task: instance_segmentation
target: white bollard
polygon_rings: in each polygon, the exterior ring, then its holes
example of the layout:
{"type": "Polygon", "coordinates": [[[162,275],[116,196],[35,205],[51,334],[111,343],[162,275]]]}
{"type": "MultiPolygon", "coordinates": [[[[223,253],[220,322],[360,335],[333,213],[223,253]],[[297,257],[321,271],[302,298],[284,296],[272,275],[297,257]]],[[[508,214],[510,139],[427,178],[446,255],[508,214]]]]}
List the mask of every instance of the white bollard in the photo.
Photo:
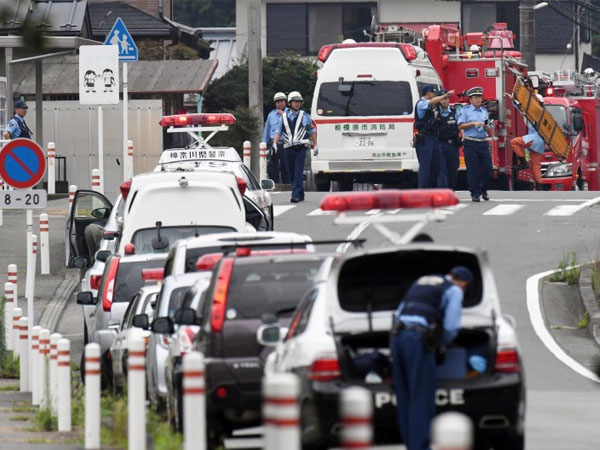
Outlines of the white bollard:
{"type": "Polygon", "coordinates": [[[85,449],[100,449],[100,429],[101,425],[100,406],[100,346],[95,343],[90,343],[85,346],[85,428],[85,449]]]}
{"type": "Polygon", "coordinates": [[[4,283],[4,291],[5,299],[4,312],[5,342],[7,350],[13,350],[12,331],[12,312],[15,306],[16,307],[15,303],[16,291],[16,285],[10,282],[4,283]]]}
{"type": "Polygon", "coordinates": [[[39,350],[40,346],[39,339],[39,335],[41,330],[41,326],[35,326],[31,328],[31,348],[30,350],[32,355],[31,360],[31,366],[29,383],[30,383],[32,395],[32,404],[37,407],[40,403],[40,394],[39,389],[40,385],[39,378],[39,350]]]}
{"type": "Polygon", "coordinates": [[[48,357],[50,349],[50,333],[48,329],[42,329],[39,334],[39,357],[38,368],[40,373],[38,378],[39,382],[40,406],[42,408],[49,408],[50,405],[49,400],[49,382],[48,378],[49,374],[48,363],[48,357]]]}
{"type": "Polygon", "coordinates": [[[125,167],[127,171],[127,176],[124,178],[128,179],[133,178],[133,155],[134,151],[133,142],[132,140],[128,140],[127,143],[127,158],[125,162],[125,167]]]}
{"type": "Polygon", "coordinates": [[[75,196],[77,190],[77,186],[75,185],[70,185],[69,188],[69,214],[70,214],[73,204],[75,196]]]}
{"type": "Polygon", "coordinates": [[[30,392],[29,379],[29,358],[28,335],[29,329],[27,317],[21,317],[19,320],[19,333],[20,351],[19,355],[20,375],[20,392],[30,392]]]}
{"type": "MultiPolygon", "coordinates": [[[[8,282],[14,283],[17,287],[18,289],[18,276],[17,265],[15,264],[10,264],[9,263],[7,272],[8,278],[8,282]]],[[[17,297],[18,295],[18,290],[17,292],[17,297]]]]}
{"type": "Polygon", "coordinates": [[[91,182],[92,190],[97,192],[101,192],[101,179],[100,170],[98,169],[93,169],[92,171],[91,182]]]}
{"type": "Polygon", "coordinates": [[[48,195],[55,194],[55,159],[56,155],[55,150],[55,142],[48,142],[47,149],[48,149],[47,154],[47,164],[48,162],[47,172],[48,180],[47,191],[48,195]]]}
{"type": "Polygon", "coordinates": [[[140,337],[135,337],[130,340],[128,346],[128,378],[127,382],[128,394],[128,439],[129,449],[134,450],[146,450],[146,421],[145,412],[146,390],[145,351],[145,341],[140,337]]]}
{"type": "Polygon", "coordinates": [[[267,178],[267,146],[265,142],[260,142],[259,146],[260,164],[259,166],[260,170],[260,176],[259,180],[262,180],[267,178]]]}
{"type": "Polygon", "coordinates": [[[299,379],[295,374],[276,374],[263,378],[263,412],[265,427],[265,450],[300,450],[300,410],[298,400],[300,389],[299,379]]]}
{"type": "Polygon", "coordinates": [[[22,309],[14,306],[12,313],[12,332],[13,354],[14,358],[18,358],[21,350],[20,345],[20,325],[19,321],[22,315],[22,309]]]}
{"type": "Polygon", "coordinates": [[[473,443],[473,426],[471,420],[465,415],[461,413],[452,411],[454,412],[446,412],[441,414],[434,419],[432,423],[432,441],[433,447],[437,450],[471,450],[473,443]]]}
{"type": "Polygon", "coordinates": [[[49,244],[49,228],[48,215],[45,213],[41,213],[39,226],[40,232],[40,258],[41,263],[40,272],[43,276],[44,275],[50,274],[49,244]]]}
{"type": "Polygon", "coordinates": [[[70,343],[68,339],[62,338],[57,342],[57,363],[58,367],[57,371],[58,385],[58,432],[67,432],[71,431],[71,384],[70,361],[70,343]]]}
{"type": "Polygon", "coordinates": [[[205,367],[204,358],[202,354],[194,351],[183,356],[183,412],[184,450],[206,450],[206,413],[204,373],[205,367]]]}
{"type": "Polygon", "coordinates": [[[58,351],[57,346],[58,342],[63,336],[59,333],[53,333],[50,337],[50,352],[49,375],[49,395],[50,407],[54,415],[58,415],[58,368],[57,359],[58,351]]]}
{"type": "Polygon", "coordinates": [[[251,142],[249,141],[244,141],[243,144],[243,163],[249,168],[251,165],[251,142]]]}
{"type": "Polygon", "coordinates": [[[372,438],[373,434],[372,429],[372,420],[373,410],[371,393],[367,389],[360,387],[351,387],[343,390],[340,399],[340,405],[341,419],[343,426],[341,437],[342,449],[367,449],[371,448],[372,438]]]}

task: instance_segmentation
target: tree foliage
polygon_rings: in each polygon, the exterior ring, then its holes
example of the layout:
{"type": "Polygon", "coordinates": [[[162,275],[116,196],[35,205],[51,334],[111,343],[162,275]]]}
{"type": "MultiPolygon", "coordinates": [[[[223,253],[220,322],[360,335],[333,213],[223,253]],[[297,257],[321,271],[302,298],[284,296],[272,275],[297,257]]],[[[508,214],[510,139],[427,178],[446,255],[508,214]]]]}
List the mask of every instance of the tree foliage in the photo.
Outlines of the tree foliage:
{"type": "Polygon", "coordinates": [[[236,5],[236,0],[173,0],[173,12],[175,21],[192,27],[236,27],[236,17],[235,13],[236,5]]]}

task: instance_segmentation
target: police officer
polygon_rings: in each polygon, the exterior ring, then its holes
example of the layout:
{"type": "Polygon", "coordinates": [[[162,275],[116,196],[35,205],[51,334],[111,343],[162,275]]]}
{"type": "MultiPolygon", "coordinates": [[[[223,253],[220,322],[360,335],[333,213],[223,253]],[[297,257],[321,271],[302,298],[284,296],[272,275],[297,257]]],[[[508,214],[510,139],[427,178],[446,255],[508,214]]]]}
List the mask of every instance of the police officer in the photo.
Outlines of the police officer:
{"type": "Polygon", "coordinates": [[[263,132],[262,141],[266,143],[270,153],[267,169],[269,177],[276,182],[280,181],[285,184],[290,184],[290,178],[288,168],[288,163],[281,144],[277,145],[273,145],[273,141],[275,133],[280,128],[282,117],[286,108],[286,95],[282,92],[277,92],[273,98],[275,108],[268,114],[263,132]]]}
{"type": "Polygon", "coordinates": [[[415,128],[417,132],[416,139],[416,150],[419,163],[418,182],[418,187],[423,188],[436,187],[439,170],[439,152],[437,136],[437,131],[434,108],[443,98],[449,98],[453,91],[447,92],[441,96],[435,96],[435,87],[429,84],[422,87],[421,92],[422,98],[416,103],[415,110],[415,128]]]}
{"type": "Polygon", "coordinates": [[[455,266],[448,275],[435,274],[423,276],[413,283],[405,295],[394,316],[394,323],[391,339],[391,350],[398,425],[404,442],[408,450],[430,450],[430,425],[435,412],[436,366],[436,350],[450,343],[456,336],[461,325],[461,310],[464,293],[473,280],[473,273],[466,266],[455,266]]]}
{"type": "Polygon", "coordinates": [[[316,138],[316,129],[313,127],[311,118],[309,114],[301,110],[303,99],[299,92],[293,91],[288,96],[288,110],[283,114],[281,126],[276,132],[273,141],[278,146],[280,138],[283,138],[283,150],[288,152],[288,166],[292,184],[292,192],[290,201],[293,203],[304,201],[304,189],[303,182],[304,168],[306,153],[311,143],[316,147],[317,143],[316,138]]]}
{"type": "MultiPolygon", "coordinates": [[[[440,171],[437,183],[437,187],[448,187],[452,189],[456,188],[457,173],[459,165],[459,153],[460,141],[455,109],[450,105],[448,97],[444,97],[437,106],[436,116],[440,157],[440,171]]],[[[443,96],[448,92],[442,89],[436,92],[436,96],[443,96]]]]}
{"type": "Polygon", "coordinates": [[[19,100],[14,104],[15,113],[14,117],[10,120],[4,133],[4,139],[9,140],[19,138],[24,138],[31,139],[32,131],[28,127],[25,121],[25,117],[28,110],[27,104],[23,100],[19,100]]]}
{"type": "Polygon", "coordinates": [[[489,117],[486,108],[481,106],[483,94],[483,88],[479,87],[474,87],[465,92],[471,104],[462,109],[457,122],[459,130],[463,132],[464,155],[467,172],[467,179],[469,188],[473,202],[480,202],[480,196],[486,201],[490,199],[487,191],[488,183],[491,177],[492,164],[487,137],[490,130],[489,124],[489,117]]]}

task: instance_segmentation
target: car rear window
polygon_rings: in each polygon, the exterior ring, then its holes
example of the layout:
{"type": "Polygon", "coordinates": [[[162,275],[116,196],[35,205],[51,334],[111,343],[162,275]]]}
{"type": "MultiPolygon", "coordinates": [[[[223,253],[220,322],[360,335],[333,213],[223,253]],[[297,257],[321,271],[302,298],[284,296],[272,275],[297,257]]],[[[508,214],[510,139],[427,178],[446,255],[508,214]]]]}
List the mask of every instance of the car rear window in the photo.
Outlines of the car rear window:
{"type": "Polygon", "coordinates": [[[134,244],[137,254],[152,253],[164,253],[168,252],[170,246],[177,240],[196,236],[233,231],[237,231],[230,227],[220,226],[180,226],[176,227],[161,227],[161,239],[168,239],[169,245],[162,249],[154,249],[152,245],[152,240],[158,237],[157,231],[156,227],[137,230],[134,234],[131,242],[134,244]]]}
{"type": "Polygon", "coordinates": [[[259,264],[253,263],[235,264],[229,287],[226,316],[228,320],[247,319],[257,319],[266,314],[274,314],[282,316],[291,316],[294,310],[307,290],[312,287],[314,279],[321,264],[319,260],[283,262],[282,260],[259,264]]]}
{"type": "Polygon", "coordinates": [[[162,258],[157,260],[129,262],[120,262],[116,276],[115,287],[113,302],[127,302],[131,301],[139,289],[147,283],[142,278],[141,273],[142,269],[153,268],[159,268],[164,266],[164,261],[162,258]]]}
{"type": "Polygon", "coordinates": [[[409,83],[405,81],[361,81],[359,82],[344,82],[344,88],[350,90],[346,92],[340,92],[338,82],[323,83],[320,87],[317,108],[318,116],[333,117],[362,116],[389,116],[408,115],[412,113],[414,104],[409,83]]]}
{"type": "Polygon", "coordinates": [[[341,307],[345,310],[353,312],[362,312],[367,311],[369,307],[374,311],[392,311],[396,309],[408,289],[415,280],[424,275],[433,274],[447,274],[455,265],[463,265],[471,269],[475,279],[473,284],[466,293],[463,302],[463,307],[475,306],[481,301],[483,289],[478,259],[474,254],[455,251],[417,250],[404,250],[395,252],[365,255],[348,260],[342,267],[338,281],[338,296],[341,307]]]}

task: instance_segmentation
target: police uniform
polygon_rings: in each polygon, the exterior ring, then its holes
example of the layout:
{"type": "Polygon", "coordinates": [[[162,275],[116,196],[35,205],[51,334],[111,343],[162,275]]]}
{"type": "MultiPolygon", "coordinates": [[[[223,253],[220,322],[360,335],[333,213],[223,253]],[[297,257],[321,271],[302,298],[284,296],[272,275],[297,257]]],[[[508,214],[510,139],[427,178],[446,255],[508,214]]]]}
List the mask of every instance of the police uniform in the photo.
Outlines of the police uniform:
{"type": "MultiPolygon", "coordinates": [[[[535,181],[538,185],[542,183],[541,165],[545,160],[544,151],[545,153],[545,143],[535,128],[531,123],[528,123],[528,134],[521,137],[516,137],[512,139],[510,143],[514,153],[520,158],[525,158],[525,149],[531,149],[530,156],[532,173],[535,181]]],[[[537,188],[541,188],[541,186],[537,186],[537,188]]]]}
{"type": "MultiPolygon", "coordinates": [[[[463,145],[464,155],[467,172],[467,179],[470,192],[473,201],[479,202],[481,195],[484,200],[489,200],[487,189],[489,181],[491,177],[492,164],[488,141],[487,142],[488,135],[484,127],[473,127],[462,130],[463,136],[463,145]]],[[[476,108],[472,104],[463,107],[457,122],[458,125],[471,122],[480,122],[485,123],[489,118],[486,108],[482,107],[476,108]]],[[[475,87],[467,91],[467,96],[478,95],[483,95],[483,88],[475,87]]]]}
{"type": "MultiPolygon", "coordinates": [[[[459,149],[460,145],[459,132],[457,124],[456,111],[452,106],[448,106],[448,109],[444,109],[441,105],[438,108],[437,121],[438,141],[440,157],[440,171],[437,184],[438,187],[448,187],[452,189],[456,189],[456,181],[459,164],[459,149]]],[[[447,93],[443,90],[437,93],[438,96],[447,93]]]]}
{"type": "MultiPolygon", "coordinates": [[[[398,425],[401,436],[408,450],[420,450],[429,449],[430,427],[435,411],[436,368],[435,353],[436,347],[450,343],[456,336],[460,328],[463,291],[447,276],[432,274],[420,278],[412,284],[394,315],[394,327],[391,338],[391,350],[398,425]]],[[[449,271],[451,275],[458,279],[471,283],[473,279],[471,271],[463,266],[458,266],[449,271]]]]}
{"type": "Polygon", "coordinates": [[[434,90],[432,85],[427,85],[422,88],[422,98],[415,104],[415,128],[417,132],[416,141],[416,151],[419,164],[418,179],[418,188],[425,188],[436,187],[440,167],[436,120],[433,108],[429,104],[429,99],[425,98],[426,93],[434,90]]]}
{"type": "MultiPolygon", "coordinates": [[[[13,117],[9,122],[6,129],[7,132],[10,133],[11,139],[22,138],[31,139],[32,133],[28,127],[25,121],[24,117],[20,116],[20,115],[16,113],[13,117]]],[[[19,108],[28,109],[27,105],[22,101],[17,101],[15,104],[15,108],[19,108]]]]}
{"type": "MultiPolygon", "coordinates": [[[[283,144],[279,143],[277,147],[277,155],[272,154],[268,161],[267,170],[268,176],[278,184],[280,180],[280,171],[281,173],[281,182],[285,184],[290,184],[290,178],[288,168],[288,162],[283,151],[283,144]]],[[[262,138],[263,142],[267,143],[267,147],[271,153],[273,151],[272,146],[274,137],[276,133],[281,127],[282,115],[278,113],[278,109],[273,109],[268,115],[266,120],[262,138]]]]}

